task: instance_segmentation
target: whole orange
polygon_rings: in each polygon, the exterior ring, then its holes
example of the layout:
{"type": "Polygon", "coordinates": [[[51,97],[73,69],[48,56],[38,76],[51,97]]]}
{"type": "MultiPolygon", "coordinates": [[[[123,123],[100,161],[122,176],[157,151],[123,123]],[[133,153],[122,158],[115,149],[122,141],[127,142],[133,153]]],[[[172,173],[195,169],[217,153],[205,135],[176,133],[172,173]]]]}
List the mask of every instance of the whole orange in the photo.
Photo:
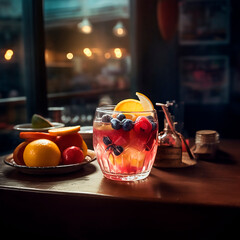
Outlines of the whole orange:
{"type": "Polygon", "coordinates": [[[55,166],[59,165],[61,157],[61,153],[57,145],[53,142],[49,140],[45,139],[39,139],[31,142],[26,146],[24,151],[23,154],[23,159],[26,165],[30,167],[40,167],[55,166]]]}

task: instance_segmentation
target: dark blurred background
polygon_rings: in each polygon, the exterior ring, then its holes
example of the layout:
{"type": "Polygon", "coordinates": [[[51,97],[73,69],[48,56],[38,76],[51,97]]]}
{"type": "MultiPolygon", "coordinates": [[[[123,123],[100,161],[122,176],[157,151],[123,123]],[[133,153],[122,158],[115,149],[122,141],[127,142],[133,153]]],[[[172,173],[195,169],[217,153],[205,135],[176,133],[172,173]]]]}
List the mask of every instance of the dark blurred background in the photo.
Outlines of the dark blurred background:
{"type": "MultiPolygon", "coordinates": [[[[29,122],[32,113],[38,113],[51,118],[49,107],[61,107],[61,121],[68,125],[92,125],[95,109],[99,104],[110,103],[114,104],[125,98],[136,98],[135,91],[145,93],[154,103],[158,102],[175,101],[174,106],[170,109],[178,123],[178,129],[187,137],[194,137],[197,130],[204,129],[216,129],[222,138],[239,138],[240,130],[238,124],[240,120],[240,58],[239,19],[240,3],[236,0],[123,0],[116,1],[107,0],[35,0],[0,0],[0,155],[13,150],[19,142],[17,133],[11,128],[16,124],[29,122]]],[[[163,125],[163,114],[159,112],[160,130],[163,125]]]]}

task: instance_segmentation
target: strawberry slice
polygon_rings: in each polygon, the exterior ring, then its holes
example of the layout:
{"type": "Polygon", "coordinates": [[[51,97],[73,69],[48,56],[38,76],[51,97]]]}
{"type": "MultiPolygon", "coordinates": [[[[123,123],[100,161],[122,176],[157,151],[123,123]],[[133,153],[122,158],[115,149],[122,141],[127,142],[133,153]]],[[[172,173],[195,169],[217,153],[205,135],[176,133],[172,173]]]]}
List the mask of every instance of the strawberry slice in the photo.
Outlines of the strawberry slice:
{"type": "Polygon", "coordinates": [[[137,118],[134,126],[134,130],[139,134],[149,134],[152,130],[152,125],[149,120],[145,117],[143,116],[141,116],[137,118]]]}

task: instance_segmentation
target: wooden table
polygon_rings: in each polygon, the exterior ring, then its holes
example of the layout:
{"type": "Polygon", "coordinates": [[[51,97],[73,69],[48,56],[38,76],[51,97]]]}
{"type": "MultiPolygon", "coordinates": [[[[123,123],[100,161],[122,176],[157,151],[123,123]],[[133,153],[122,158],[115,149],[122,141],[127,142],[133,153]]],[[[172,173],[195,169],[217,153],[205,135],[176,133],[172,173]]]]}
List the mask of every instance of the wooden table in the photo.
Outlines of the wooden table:
{"type": "Polygon", "coordinates": [[[144,180],[133,182],[116,182],[104,178],[96,161],[86,166],[78,172],[56,176],[34,176],[21,173],[3,163],[3,156],[0,162],[0,216],[3,221],[0,227],[11,234],[18,232],[19,236],[28,236],[33,237],[37,233],[41,238],[46,236],[83,239],[111,236],[114,234],[115,238],[134,237],[148,237],[150,233],[159,236],[167,235],[175,238],[196,239],[213,239],[223,236],[235,236],[239,235],[237,227],[240,222],[240,140],[221,140],[220,153],[215,162],[200,161],[193,167],[178,169],[159,169],[153,168],[149,177],[144,180]]]}

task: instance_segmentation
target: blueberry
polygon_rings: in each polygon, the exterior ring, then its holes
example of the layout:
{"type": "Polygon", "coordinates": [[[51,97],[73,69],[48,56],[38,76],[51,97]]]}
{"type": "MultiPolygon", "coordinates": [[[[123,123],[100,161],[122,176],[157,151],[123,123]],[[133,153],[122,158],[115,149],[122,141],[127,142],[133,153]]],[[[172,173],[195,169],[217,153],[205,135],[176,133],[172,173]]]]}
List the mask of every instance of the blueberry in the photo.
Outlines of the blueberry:
{"type": "Polygon", "coordinates": [[[152,121],[151,120],[152,127],[152,131],[156,130],[157,126],[156,122],[152,121]]]}
{"type": "Polygon", "coordinates": [[[147,115],[147,119],[151,122],[154,122],[154,120],[153,116],[149,115],[148,117],[147,115]]]}
{"type": "Polygon", "coordinates": [[[105,136],[104,138],[103,136],[103,141],[105,145],[107,145],[112,144],[112,143],[111,139],[107,136],[105,136]]]}
{"type": "Polygon", "coordinates": [[[111,118],[111,122],[110,120],[112,128],[116,130],[119,130],[121,127],[121,121],[115,118],[113,118],[112,120],[111,118]]]}
{"type": "Polygon", "coordinates": [[[107,151],[109,150],[113,151],[114,150],[114,146],[112,144],[106,147],[108,148],[104,149],[107,151]]]}
{"type": "Polygon", "coordinates": [[[103,122],[107,123],[111,121],[112,117],[110,115],[106,114],[105,113],[102,117],[102,122],[103,122]]]}
{"type": "Polygon", "coordinates": [[[117,115],[117,119],[121,121],[127,117],[123,114],[121,113],[117,115]]]}
{"type": "Polygon", "coordinates": [[[113,150],[114,154],[117,156],[119,156],[123,151],[124,150],[122,146],[115,146],[113,150]]]}
{"type": "Polygon", "coordinates": [[[155,121],[154,122],[154,117],[150,115],[146,117],[150,122],[152,126],[152,131],[156,130],[157,125],[155,121]]]}
{"type": "Polygon", "coordinates": [[[130,131],[133,127],[134,125],[132,120],[128,119],[124,120],[122,123],[122,127],[124,131],[130,131]]]}
{"type": "Polygon", "coordinates": [[[125,120],[124,118],[121,122],[122,126],[126,120],[129,120],[125,118],[125,120]]]}

